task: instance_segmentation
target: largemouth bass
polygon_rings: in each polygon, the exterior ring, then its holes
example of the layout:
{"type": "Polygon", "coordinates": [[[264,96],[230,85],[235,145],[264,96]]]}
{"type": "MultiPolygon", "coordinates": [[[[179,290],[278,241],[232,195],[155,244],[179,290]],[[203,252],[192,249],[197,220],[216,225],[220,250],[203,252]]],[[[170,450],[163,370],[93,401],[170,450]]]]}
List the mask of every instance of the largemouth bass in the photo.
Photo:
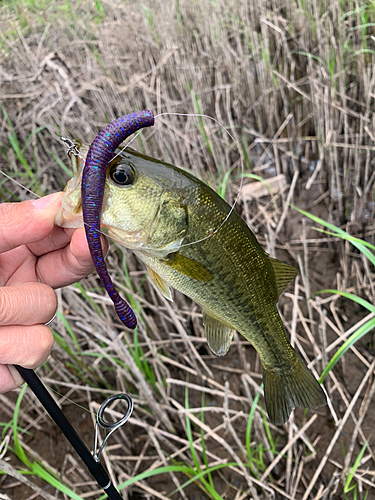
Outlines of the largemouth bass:
{"type": "MultiPolygon", "coordinates": [[[[172,300],[171,288],[175,288],[197,302],[202,308],[205,333],[208,345],[214,354],[222,356],[228,352],[235,329],[255,347],[262,363],[266,407],[271,422],[278,425],[286,422],[295,407],[315,409],[326,404],[326,398],[322,388],[291,346],[276,306],[279,296],[297,274],[297,269],[268,256],[244,221],[220,196],[204,183],[183,169],[141,154],[128,148],[108,164],[100,224],[116,242],[132,251],[144,263],[155,286],[167,299],[172,300]]],[[[64,227],[82,227],[81,178],[88,146],[77,143],[81,158],[72,155],[75,176],[68,182],[60,211],[55,222],[64,227]]]]}

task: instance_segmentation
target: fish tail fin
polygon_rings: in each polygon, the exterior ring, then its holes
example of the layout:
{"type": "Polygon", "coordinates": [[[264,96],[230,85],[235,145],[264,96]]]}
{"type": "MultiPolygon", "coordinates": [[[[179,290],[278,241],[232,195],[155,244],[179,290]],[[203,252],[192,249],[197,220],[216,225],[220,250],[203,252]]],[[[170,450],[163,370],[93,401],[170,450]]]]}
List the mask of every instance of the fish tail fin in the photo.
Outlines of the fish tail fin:
{"type": "Polygon", "coordinates": [[[287,421],[291,412],[297,407],[316,409],[327,404],[325,393],[320,385],[301,359],[296,356],[291,366],[274,369],[268,366],[263,366],[263,373],[264,389],[266,408],[271,422],[276,425],[281,425],[287,421]]]}

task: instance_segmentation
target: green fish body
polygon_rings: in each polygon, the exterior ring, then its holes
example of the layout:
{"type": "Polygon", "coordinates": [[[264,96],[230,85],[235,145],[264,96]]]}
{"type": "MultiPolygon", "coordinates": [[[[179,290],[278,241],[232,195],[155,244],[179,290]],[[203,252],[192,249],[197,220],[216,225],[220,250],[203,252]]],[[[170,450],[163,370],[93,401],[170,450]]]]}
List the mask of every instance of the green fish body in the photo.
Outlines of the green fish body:
{"type": "MultiPolygon", "coordinates": [[[[257,349],[262,364],[266,407],[271,422],[278,425],[285,422],[295,407],[315,409],[326,404],[326,397],[321,387],[291,346],[276,307],[279,295],[298,273],[296,269],[268,256],[244,221],[220,196],[204,183],[184,170],[128,149],[108,165],[101,223],[108,229],[108,235],[125,247],[130,249],[144,262],[155,285],[165,297],[172,301],[171,288],[175,288],[197,302],[202,308],[206,338],[210,349],[220,357],[227,354],[235,329],[257,349]]],[[[56,219],[58,224],[67,227],[77,227],[81,222],[79,190],[82,166],[78,160],[75,170],[75,177],[68,183],[62,207],[56,219]]],[[[83,146],[80,153],[84,153],[88,150],[83,146]]]]}

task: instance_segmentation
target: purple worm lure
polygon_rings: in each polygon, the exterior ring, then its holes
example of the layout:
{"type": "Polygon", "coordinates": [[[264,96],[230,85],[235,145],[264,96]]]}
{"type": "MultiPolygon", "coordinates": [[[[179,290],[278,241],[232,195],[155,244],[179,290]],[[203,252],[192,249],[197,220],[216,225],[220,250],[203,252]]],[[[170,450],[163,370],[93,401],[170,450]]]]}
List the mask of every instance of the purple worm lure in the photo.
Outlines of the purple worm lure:
{"type": "Polygon", "coordinates": [[[114,304],[116,312],[124,325],[133,330],[137,323],[135,315],[131,308],[116,290],[106,268],[100,237],[100,223],[107,167],[114,156],[116,148],[130,135],[142,128],[154,126],[154,116],[152,110],[139,111],[120,117],[109,124],[100,132],[91,145],[87,155],[82,178],[82,208],[85,231],[92,259],[98,274],[102,282],[114,304]]]}

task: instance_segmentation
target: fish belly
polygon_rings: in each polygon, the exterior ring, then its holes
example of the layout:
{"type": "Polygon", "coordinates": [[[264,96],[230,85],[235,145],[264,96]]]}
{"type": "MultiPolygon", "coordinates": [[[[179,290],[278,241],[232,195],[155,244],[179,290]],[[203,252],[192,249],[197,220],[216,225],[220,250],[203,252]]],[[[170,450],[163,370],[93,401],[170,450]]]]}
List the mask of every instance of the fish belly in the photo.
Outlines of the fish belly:
{"type": "Polygon", "coordinates": [[[316,409],[326,404],[326,397],[320,385],[293,349],[286,334],[276,306],[276,302],[272,295],[264,296],[264,286],[253,289],[252,297],[243,297],[235,287],[233,281],[224,276],[216,277],[206,282],[201,282],[188,277],[164,264],[160,260],[150,257],[138,255],[145,264],[156,272],[166,283],[189,297],[201,306],[206,313],[210,314],[226,325],[236,330],[253,345],[259,354],[263,369],[264,391],[266,407],[271,422],[279,426],[287,421],[291,412],[297,407],[316,409]]]}

